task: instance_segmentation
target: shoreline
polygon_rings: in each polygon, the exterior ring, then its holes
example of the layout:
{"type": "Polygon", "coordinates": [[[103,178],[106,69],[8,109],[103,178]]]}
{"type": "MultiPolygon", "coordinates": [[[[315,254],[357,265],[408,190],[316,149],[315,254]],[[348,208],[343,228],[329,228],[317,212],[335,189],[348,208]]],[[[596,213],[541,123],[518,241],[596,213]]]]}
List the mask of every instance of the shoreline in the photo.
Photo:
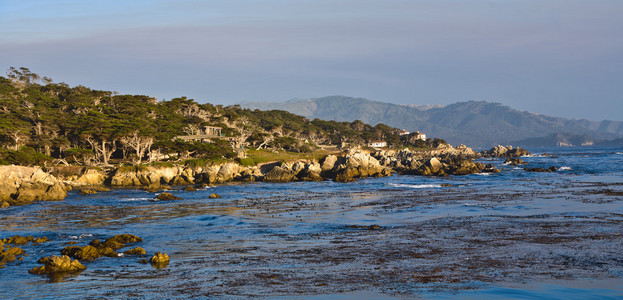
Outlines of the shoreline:
{"type": "Polygon", "coordinates": [[[321,159],[266,163],[253,166],[244,166],[235,162],[198,166],[179,165],[163,166],[154,165],[118,166],[107,170],[95,167],[82,166],[53,167],[45,170],[40,167],[10,166],[0,166],[0,207],[4,208],[12,206],[28,204],[34,201],[52,201],[65,199],[68,191],[79,190],[84,194],[92,194],[112,188],[125,187],[139,188],[154,192],[161,191],[171,186],[186,186],[190,189],[229,182],[287,182],[332,180],[338,182],[349,182],[368,177],[384,177],[395,173],[412,175],[433,176],[464,175],[483,172],[497,173],[501,171],[490,165],[486,165],[472,160],[481,157],[517,157],[529,154],[526,149],[499,146],[480,152],[476,152],[462,144],[456,148],[449,145],[428,151],[392,150],[368,151],[357,149],[349,149],[342,155],[330,154],[321,159]]]}

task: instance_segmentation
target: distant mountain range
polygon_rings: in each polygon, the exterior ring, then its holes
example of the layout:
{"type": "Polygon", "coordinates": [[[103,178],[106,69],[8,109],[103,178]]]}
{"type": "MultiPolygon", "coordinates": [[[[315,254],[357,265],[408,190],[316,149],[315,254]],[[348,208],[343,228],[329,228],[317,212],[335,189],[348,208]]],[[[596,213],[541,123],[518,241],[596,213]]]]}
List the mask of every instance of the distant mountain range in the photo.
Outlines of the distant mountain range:
{"type": "Polygon", "coordinates": [[[487,147],[499,144],[510,144],[520,146],[555,146],[603,144],[619,143],[613,140],[623,138],[623,122],[613,121],[594,121],[559,118],[523,111],[516,110],[498,103],[479,101],[462,102],[444,106],[440,105],[424,106],[400,105],[344,96],[331,96],[302,100],[298,99],[280,103],[252,102],[240,104],[244,107],[263,110],[283,110],[312,119],[317,118],[326,120],[347,121],[359,120],[374,125],[380,123],[410,131],[419,131],[430,137],[442,138],[452,144],[464,144],[474,147],[487,147]]]}

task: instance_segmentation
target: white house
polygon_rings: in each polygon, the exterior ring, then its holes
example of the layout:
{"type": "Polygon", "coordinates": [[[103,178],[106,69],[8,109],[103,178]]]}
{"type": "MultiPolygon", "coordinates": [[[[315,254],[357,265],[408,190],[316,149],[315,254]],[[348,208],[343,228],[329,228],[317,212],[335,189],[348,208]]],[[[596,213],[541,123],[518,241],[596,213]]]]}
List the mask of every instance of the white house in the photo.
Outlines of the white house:
{"type": "Polygon", "coordinates": [[[387,146],[387,142],[383,141],[378,141],[374,142],[370,142],[368,145],[368,147],[375,148],[380,148],[385,147],[387,146]]]}

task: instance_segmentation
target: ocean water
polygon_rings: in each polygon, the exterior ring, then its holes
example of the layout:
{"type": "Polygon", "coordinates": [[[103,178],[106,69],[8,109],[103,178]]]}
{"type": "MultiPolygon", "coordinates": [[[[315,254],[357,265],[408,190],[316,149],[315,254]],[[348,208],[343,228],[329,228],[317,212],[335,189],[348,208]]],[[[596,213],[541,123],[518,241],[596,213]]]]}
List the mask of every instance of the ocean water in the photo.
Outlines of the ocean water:
{"type": "Polygon", "coordinates": [[[580,147],[572,148],[529,149],[534,155],[521,158],[529,164],[522,166],[503,165],[504,159],[482,159],[501,169],[502,173],[444,177],[398,176],[362,179],[352,183],[318,182],[225,184],[191,192],[175,189],[170,191],[184,200],[155,201],[156,194],[136,189],[117,189],[85,197],[72,191],[64,201],[43,202],[0,210],[0,239],[16,235],[46,236],[50,241],[42,244],[21,246],[28,254],[22,261],[8,263],[0,272],[0,298],[45,299],[70,298],[220,298],[375,299],[471,299],[494,298],[532,299],[623,299],[623,148],[580,147]],[[83,262],[88,270],[60,279],[28,274],[40,257],[59,254],[65,243],[75,241],[82,247],[95,238],[102,240],[122,232],[141,236],[145,240],[130,247],[140,246],[150,254],[160,250],[172,258],[167,268],[156,268],[138,262],[144,257],[128,256],[83,262]],[[523,168],[558,166],[558,171],[549,173],[525,172],[523,168]],[[209,199],[211,193],[218,193],[223,198],[209,199]]]}

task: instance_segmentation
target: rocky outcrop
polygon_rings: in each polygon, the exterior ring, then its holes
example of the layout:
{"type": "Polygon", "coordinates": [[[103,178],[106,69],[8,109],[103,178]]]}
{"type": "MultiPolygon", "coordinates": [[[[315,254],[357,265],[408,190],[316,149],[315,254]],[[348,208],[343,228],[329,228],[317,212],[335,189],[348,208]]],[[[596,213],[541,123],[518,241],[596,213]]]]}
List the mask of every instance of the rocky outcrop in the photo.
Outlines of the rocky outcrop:
{"type": "Polygon", "coordinates": [[[103,242],[101,242],[97,239],[91,241],[88,245],[83,247],[79,246],[66,246],[60,253],[79,260],[93,260],[103,256],[114,257],[118,256],[117,250],[124,247],[128,244],[136,243],[142,241],[142,238],[129,234],[123,234],[121,235],[117,235],[107,239],[103,242]]]}
{"type": "Polygon", "coordinates": [[[524,164],[528,164],[521,159],[517,158],[507,158],[504,162],[504,164],[510,165],[514,166],[524,164]]]}
{"type": "MultiPolygon", "coordinates": [[[[357,178],[389,176],[392,172],[391,169],[381,165],[378,160],[367,152],[359,150],[352,150],[342,157],[338,157],[332,168],[322,173],[323,177],[328,177],[340,182],[347,182],[355,180],[357,178]]],[[[326,159],[323,164],[323,167],[326,163],[326,159]]],[[[324,169],[322,166],[320,170],[324,169]]]]}
{"type": "Polygon", "coordinates": [[[74,273],[82,271],[87,268],[77,260],[73,260],[67,255],[62,256],[55,256],[45,257],[39,260],[39,263],[43,263],[45,266],[36,267],[28,271],[33,274],[44,274],[67,273],[74,273]]]}
{"type": "Polygon", "coordinates": [[[155,197],[155,199],[163,201],[178,200],[182,200],[182,198],[167,192],[164,192],[155,197]]]}
{"type": "Polygon", "coordinates": [[[156,252],[152,258],[151,256],[150,262],[155,264],[168,263],[170,260],[169,256],[166,253],[156,252]]]}
{"type": "Polygon", "coordinates": [[[479,153],[484,157],[506,157],[510,158],[526,156],[531,154],[525,149],[519,147],[515,148],[512,146],[504,146],[498,145],[488,150],[484,150],[479,153]]]}
{"type": "Polygon", "coordinates": [[[554,166],[552,166],[550,167],[545,169],[540,167],[534,168],[524,168],[525,171],[530,172],[554,172],[558,171],[558,168],[554,166]]]}
{"type": "Polygon", "coordinates": [[[50,174],[45,172],[40,167],[4,166],[0,166],[0,203],[4,206],[22,205],[35,201],[62,200],[67,196],[67,188],[65,184],[50,174]]]}

